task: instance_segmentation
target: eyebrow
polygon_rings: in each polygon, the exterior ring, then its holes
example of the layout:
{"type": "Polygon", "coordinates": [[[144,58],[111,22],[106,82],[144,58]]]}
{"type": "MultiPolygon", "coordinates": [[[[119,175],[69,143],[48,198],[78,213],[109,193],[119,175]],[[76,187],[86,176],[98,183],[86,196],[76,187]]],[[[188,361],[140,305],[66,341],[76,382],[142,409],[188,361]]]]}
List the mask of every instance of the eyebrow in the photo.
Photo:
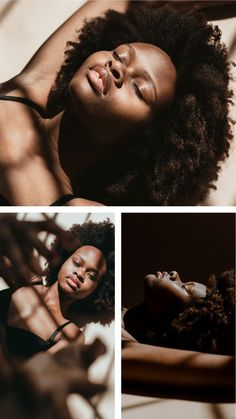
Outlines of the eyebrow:
{"type": "MultiPolygon", "coordinates": [[[[154,90],[155,94],[155,101],[157,101],[158,97],[155,84],[152,78],[149,73],[145,70],[144,69],[144,73],[147,79],[148,79],[152,86],[154,90]]],[[[136,53],[135,49],[131,44],[127,44],[128,47],[133,57],[136,57],[136,53]]]]}

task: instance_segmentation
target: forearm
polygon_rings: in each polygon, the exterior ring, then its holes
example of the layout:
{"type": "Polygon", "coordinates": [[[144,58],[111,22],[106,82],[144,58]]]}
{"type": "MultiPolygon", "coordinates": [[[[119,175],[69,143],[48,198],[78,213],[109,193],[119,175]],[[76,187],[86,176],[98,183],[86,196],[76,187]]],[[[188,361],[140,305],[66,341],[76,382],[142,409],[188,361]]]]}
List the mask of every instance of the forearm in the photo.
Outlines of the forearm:
{"type": "Polygon", "coordinates": [[[156,347],[132,342],[126,342],[122,351],[122,367],[123,391],[128,393],[141,394],[148,396],[159,397],[173,397],[183,399],[198,400],[212,402],[232,402],[234,399],[234,358],[230,356],[206,354],[195,352],[156,347]]]}

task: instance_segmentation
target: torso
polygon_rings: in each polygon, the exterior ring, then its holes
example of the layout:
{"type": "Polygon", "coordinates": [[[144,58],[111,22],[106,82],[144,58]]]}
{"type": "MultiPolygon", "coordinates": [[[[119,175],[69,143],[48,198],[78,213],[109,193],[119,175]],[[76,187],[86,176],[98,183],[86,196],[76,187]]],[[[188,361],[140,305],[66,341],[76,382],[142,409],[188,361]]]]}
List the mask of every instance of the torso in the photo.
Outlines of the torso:
{"type": "MultiPolygon", "coordinates": [[[[36,110],[24,104],[13,102],[0,101],[0,194],[13,205],[48,205],[62,196],[73,192],[68,178],[61,168],[57,152],[48,140],[47,121],[40,117],[36,110]]],[[[8,94],[18,96],[23,94],[16,90],[8,94]]]]}
{"type": "MultiPolygon", "coordinates": [[[[40,298],[44,301],[48,289],[42,285],[36,285],[32,287],[24,287],[19,289],[13,293],[9,307],[8,313],[7,324],[12,327],[26,330],[33,333],[42,339],[47,341],[57,328],[59,326],[68,321],[57,309],[50,307],[50,314],[48,311],[42,304],[40,298]]],[[[64,334],[69,339],[75,339],[80,331],[80,329],[75,324],[70,323],[55,338],[55,342],[58,342],[64,334]]]]}

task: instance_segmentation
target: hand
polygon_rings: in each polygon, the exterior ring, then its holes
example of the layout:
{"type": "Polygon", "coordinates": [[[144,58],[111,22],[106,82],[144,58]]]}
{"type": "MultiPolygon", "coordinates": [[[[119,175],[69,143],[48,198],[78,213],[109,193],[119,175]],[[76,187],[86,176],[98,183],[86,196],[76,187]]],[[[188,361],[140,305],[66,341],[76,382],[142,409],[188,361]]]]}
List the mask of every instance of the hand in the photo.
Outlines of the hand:
{"type": "Polygon", "coordinates": [[[0,274],[11,288],[17,288],[20,286],[28,285],[31,281],[32,273],[41,276],[43,271],[38,262],[38,257],[34,253],[34,249],[36,249],[40,255],[44,256],[47,260],[49,257],[49,251],[46,245],[39,239],[38,234],[39,232],[44,231],[56,235],[63,243],[65,247],[75,247],[75,236],[70,232],[66,232],[56,224],[53,220],[49,219],[45,221],[32,222],[30,221],[20,221],[16,219],[16,214],[0,215],[0,274]]]}
{"type": "Polygon", "coordinates": [[[78,393],[87,399],[100,392],[106,389],[106,385],[91,382],[88,377],[88,370],[91,364],[95,361],[97,357],[105,353],[105,345],[98,338],[91,345],[85,345],[74,343],[68,345],[56,353],[52,355],[48,353],[41,353],[36,355],[24,364],[20,371],[20,376],[23,380],[20,384],[20,388],[23,389],[22,382],[27,384],[25,390],[28,398],[32,397],[40,406],[44,405],[47,401],[54,406],[56,419],[66,419],[70,417],[66,404],[66,396],[71,393],[78,393]]]}

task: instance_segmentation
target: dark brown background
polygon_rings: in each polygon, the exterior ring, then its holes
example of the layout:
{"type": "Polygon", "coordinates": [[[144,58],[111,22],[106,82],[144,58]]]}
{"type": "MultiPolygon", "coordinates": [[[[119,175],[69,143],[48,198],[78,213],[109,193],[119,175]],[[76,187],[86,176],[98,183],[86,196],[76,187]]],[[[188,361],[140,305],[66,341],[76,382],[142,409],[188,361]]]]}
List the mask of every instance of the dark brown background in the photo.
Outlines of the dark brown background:
{"type": "Polygon", "coordinates": [[[159,213],[153,214],[140,214],[122,214],[122,303],[124,307],[129,307],[142,301],[143,293],[143,279],[146,274],[164,270],[168,271],[177,270],[184,281],[189,281],[193,280],[202,282],[206,281],[210,273],[219,274],[230,267],[234,267],[235,259],[235,214],[215,214],[188,213],[168,214],[159,213]]]}

